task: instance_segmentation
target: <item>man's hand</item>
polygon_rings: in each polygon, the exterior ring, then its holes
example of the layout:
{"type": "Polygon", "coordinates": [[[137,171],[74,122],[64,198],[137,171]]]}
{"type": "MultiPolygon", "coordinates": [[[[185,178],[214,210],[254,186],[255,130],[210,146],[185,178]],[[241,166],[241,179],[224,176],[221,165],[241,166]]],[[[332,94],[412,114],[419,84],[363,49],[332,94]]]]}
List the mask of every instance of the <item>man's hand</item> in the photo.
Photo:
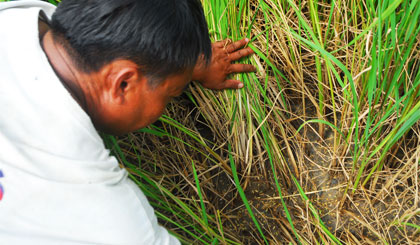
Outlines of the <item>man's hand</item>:
{"type": "Polygon", "coordinates": [[[246,38],[233,43],[228,39],[222,41],[216,42],[212,44],[212,57],[211,61],[207,66],[202,58],[199,58],[193,72],[192,80],[200,82],[204,88],[219,90],[229,88],[239,89],[243,87],[243,83],[237,80],[227,79],[228,75],[233,73],[252,72],[256,70],[254,66],[249,64],[231,64],[233,62],[250,55],[255,52],[250,48],[242,48],[249,42],[246,38]]]}

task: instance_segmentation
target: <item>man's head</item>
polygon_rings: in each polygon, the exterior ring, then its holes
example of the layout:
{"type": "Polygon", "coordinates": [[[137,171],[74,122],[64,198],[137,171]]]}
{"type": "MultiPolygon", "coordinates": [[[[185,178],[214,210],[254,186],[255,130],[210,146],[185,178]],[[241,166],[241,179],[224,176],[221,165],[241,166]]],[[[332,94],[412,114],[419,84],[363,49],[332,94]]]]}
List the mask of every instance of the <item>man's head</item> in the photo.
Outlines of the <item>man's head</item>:
{"type": "Polygon", "coordinates": [[[63,47],[77,70],[100,80],[102,84],[92,84],[88,85],[90,93],[97,93],[97,98],[90,107],[96,107],[90,113],[93,121],[98,128],[111,133],[123,133],[145,126],[155,120],[162,112],[164,107],[170,98],[178,94],[178,89],[182,89],[191,79],[191,72],[201,54],[208,61],[211,55],[211,46],[206,23],[200,1],[196,0],[115,0],[62,0],[52,18],[51,27],[55,41],[63,47]]]}

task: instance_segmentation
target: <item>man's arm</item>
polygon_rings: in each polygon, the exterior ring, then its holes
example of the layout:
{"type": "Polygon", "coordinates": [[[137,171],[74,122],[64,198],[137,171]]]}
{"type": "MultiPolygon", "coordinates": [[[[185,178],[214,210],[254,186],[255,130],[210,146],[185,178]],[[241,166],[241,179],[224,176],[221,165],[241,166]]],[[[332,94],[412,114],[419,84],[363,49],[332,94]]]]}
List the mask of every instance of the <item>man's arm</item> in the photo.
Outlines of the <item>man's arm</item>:
{"type": "Polygon", "coordinates": [[[220,90],[222,89],[231,88],[235,89],[243,87],[243,83],[240,81],[232,79],[226,79],[228,75],[233,73],[252,72],[256,70],[254,66],[249,64],[233,64],[233,62],[250,55],[255,52],[249,47],[243,48],[250,41],[246,38],[232,43],[229,39],[213,43],[212,46],[212,55],[211,62],[206,66],[204,59],[199,59],[196,66],[193,71],[192,80],[200,82],[205,88],[220,90]]]}

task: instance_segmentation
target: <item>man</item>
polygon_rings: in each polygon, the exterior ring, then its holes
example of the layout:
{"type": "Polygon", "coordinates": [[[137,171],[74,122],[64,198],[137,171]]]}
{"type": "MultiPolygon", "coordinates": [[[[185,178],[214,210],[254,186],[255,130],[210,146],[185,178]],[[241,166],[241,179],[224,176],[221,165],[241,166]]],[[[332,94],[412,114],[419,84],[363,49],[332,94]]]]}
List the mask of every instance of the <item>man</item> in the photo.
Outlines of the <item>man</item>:
{"type": "Polygon", "coordinates": [[[63,0],[57,9],[48,3],[37,1],[9,2],[0,4],[0,184],[0,244],[179,244],[177,240],[158,224],[152,208],[141,191],[127,177],[126,171],[120,168],[116,159],[110,156],[96,130],[119,135],[144,127],[158,119],[169,101],[180,94],[191,80],[200,81],[204,87],[213,89],[242,88],[242,83],[235,80],[226,80],[227,75],[236,72],[248,72],[256,69],[251,65],[230,63],[251,54],[252,50],[245,47],[247,39],[232,43],[224,42],[210,43],[207,27],[199,0],[63,0]]]}

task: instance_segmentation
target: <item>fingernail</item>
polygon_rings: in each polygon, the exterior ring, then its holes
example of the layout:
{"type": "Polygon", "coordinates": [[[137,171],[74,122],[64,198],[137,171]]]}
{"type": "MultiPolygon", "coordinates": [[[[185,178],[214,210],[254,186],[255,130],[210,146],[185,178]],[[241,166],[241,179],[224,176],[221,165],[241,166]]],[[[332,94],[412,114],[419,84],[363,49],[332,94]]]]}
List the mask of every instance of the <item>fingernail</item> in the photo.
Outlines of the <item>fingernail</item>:
{"type": "Polygon", "coordinates": [[[244,86],[243,83],[239,83],[241,84],[238,84],[238,89],[242,88],[244,86]]]}
{"type": "Polygon", "coordinates": [[[249,42],[249,39],[247,38],[244,39],[246,40],[244,41],[249,42]]]}

